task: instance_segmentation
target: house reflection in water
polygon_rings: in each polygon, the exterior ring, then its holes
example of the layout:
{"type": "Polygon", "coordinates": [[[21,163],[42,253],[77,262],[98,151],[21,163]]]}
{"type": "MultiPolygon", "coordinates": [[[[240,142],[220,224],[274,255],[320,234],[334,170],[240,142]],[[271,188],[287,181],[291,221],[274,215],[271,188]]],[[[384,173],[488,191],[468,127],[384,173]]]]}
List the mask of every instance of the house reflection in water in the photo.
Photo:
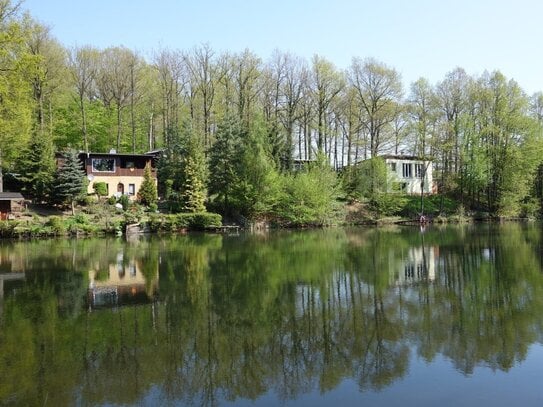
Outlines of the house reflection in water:
{"type": "Polygon", "coordinates": [[[154,300],[158,294],[158,267],[150,273],[143,273],[143,265],[142,261],[131,259],[127,261],[123,258],[123,254],[119,252],[115,264],[109,264],[107,270],[89,270],[88,304],[91,309],[148,303],[154,300]]]}
{"type": "Polygon", "coordinates": [[[392,285],[408,285],[424,281],[435,281],[435,269],[436,261],[439,257],[439,247],[435,246],[436,247],[410,247],[407,252],[406,255],[391,274],[391,281],[392,285]]]}

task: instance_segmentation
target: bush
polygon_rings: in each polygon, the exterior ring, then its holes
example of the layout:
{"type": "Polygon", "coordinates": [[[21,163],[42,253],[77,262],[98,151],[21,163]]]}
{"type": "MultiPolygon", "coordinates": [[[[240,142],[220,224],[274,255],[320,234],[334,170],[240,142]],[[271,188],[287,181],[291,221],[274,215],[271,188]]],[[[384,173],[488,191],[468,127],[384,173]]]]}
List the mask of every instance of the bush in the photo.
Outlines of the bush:
{"type": "Polygon", "coordinates": [[[337,175],[321,157],[317,162],[313,164],[306,170],[293,174],[286,174],[282,180],[282,193],[275,208],[275,214],[279,222],[287,226],[304,226],[313,225],[317,226],[331,224],[337,221],[339,204],[337,200],[339,193],[337,175]]]}
{"type": "Polygon", "coordinates": [[[0,221],[0,237],[14,237],[15,235],[15,229],[19,224],[19,222],[13,221],[0,221]]]}
{"type": "Polygon", "coordinates": [[[67,229],[67,227],[64,221],[61,217],[57,216],[51,216],[46,223],[45,226],[50,227],[53,234],[56,235],[62,235],[66,233],[67,229]]]}
{"type": "Polygon", "coordinates": [[[109,195],[108,194],[108,188],[107,183],[103,182],[94,182],[93,185],[94,192],[100,197],[109,195]]]}
{"type": "Polygon", "coordinates": [[[130,200],[128,196],[126,195],[121,195],[118,200],[117,202],[121,204],[123,208],[124,211],[127,211],[130,206],[130,200]]]}
{"type": "Polygon", "coordinates": [[[540,204],[537,199],[532,198],[528,199],[521,203],[520,208],[520,214],[519,214],[521,218],[534,219],[538,218],[540,214],[540,204]]]}
{"type": "Polygon", "coordinates": [[[407,204],[409,200],[405,195],[397,194],[392,194],[382,193],[380,194],[375,194],[371,202],[372,209],[376,212],[381,216],[393,216],[398,215],[407,204]]]}
{"type": "Polygon", "coordinates": [[[148,225],[151,232],[174,232],[180,229],[203,230],[207,228],[218,227],[222,226],[222,219],[221,215],[214,213],[203,212],[201,213],[186,213],[162,215],[154,214],[148,217],[148,225]]]}
{"type": "Polygon", "coordinates": [[[178,219],[178,224],[190,229],[201,230],[208,228],[215,227],[220,227],[222,224],[222,219],[221,215],[214,213],[202,212],[197,213],[182,213],[177,215],[178,219]]]}

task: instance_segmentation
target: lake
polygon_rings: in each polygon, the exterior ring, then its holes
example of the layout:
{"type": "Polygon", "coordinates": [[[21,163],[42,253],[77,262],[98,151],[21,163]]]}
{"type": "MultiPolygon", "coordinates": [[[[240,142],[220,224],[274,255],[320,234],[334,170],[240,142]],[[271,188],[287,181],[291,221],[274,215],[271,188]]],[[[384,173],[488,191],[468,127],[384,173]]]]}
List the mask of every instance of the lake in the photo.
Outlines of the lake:
{"type": "Polygon", "coordinates": [[[541,224],[513,224],[451,226],[332,229],[231,235],[146,236],[127,240],[121,238],[0,242],[0,405],[42,406],[181,405],[255,406],[302,406],[357,405],[400,406],[542,406],[543,390],[540,380],[543,363],[543,241],[541,224]]]}

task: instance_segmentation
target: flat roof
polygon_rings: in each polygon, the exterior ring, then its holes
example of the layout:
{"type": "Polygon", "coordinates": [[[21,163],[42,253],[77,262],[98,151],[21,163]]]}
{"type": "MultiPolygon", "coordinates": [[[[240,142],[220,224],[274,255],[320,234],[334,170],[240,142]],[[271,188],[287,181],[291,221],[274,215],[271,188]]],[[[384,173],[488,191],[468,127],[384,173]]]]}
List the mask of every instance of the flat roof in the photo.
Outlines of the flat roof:
{"type": "Polygon", "coordinates": [[[154,154],[147,153],[143,154],[120,153],[113,153],[107,152],[109,153],[85,152],[78,152],[79,156],[84,156],[84,155],[88,157],[93,156],[97,156],[118,157],[137,157],[154,158],[154,154]]]}
{"type": "Polygon", "coordinates": [[[431,159],[427,158],[420,157],[407,155],[398,155],[388,154],[379,156],[385,159],[391,159],[408,160],[427,161],[432,161],[431,159]]]}
{"type": "Polygon", "coordinates": [[[15,192],[1,192],[0,195],[0,200],[4,200],[2,201],[9,200],[24,200],[24,198],[21,193],[15,192]]]}

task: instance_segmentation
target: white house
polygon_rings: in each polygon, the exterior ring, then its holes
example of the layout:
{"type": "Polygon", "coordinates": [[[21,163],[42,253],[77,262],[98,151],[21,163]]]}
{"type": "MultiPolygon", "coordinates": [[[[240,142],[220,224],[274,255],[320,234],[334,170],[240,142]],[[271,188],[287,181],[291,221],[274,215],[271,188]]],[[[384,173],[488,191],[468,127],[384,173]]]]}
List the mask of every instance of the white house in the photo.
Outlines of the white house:
{"type": "Polygon", "coordinates": [[[423,187],[424,194],[430,194],[438,192],[433,179],[433,173],[432,162],[418,157],[399,155],[385,155],[381,157],[385,160],[387,168],[388,174],[387,178],[388,182],[387,188],[389,192],[403,192],[409,194],[421,194],[421,183],[423,187]]]}

